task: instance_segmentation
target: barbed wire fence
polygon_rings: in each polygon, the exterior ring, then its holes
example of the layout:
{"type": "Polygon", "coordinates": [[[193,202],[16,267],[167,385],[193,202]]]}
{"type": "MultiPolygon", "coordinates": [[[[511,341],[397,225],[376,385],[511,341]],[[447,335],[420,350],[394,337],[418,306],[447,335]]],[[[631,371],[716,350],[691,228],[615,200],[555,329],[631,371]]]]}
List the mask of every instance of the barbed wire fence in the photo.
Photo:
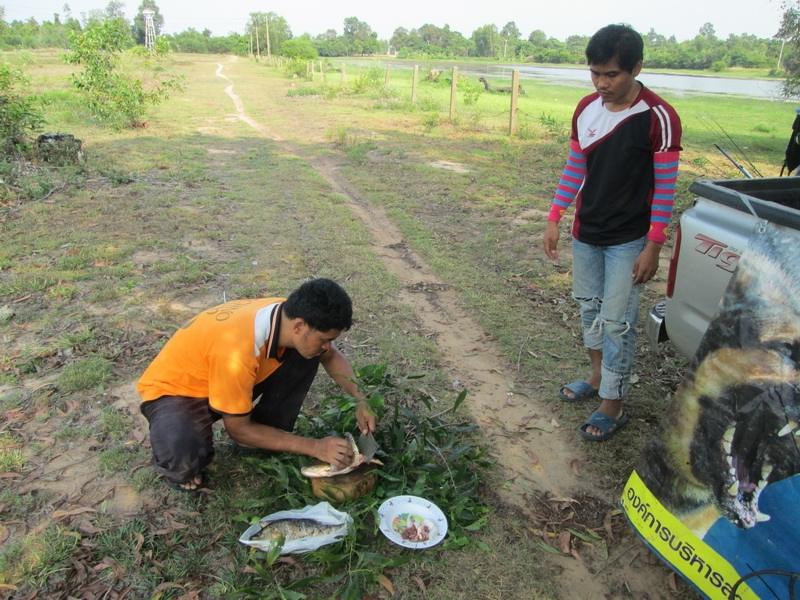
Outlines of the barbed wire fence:
{"type": "Polygon", "coordinates": [[[380,62],[368,59],[332,59],[328,58],[300,61],[273,55],[259,60],[269,66],[282,70],[290,70],[297,76],[326,87],[353,88],[359,89],[370,85],[377,85],[398,101],[393,105],[403,105],[427,114],[429,119],[435,114],[440,121],[443,116],[454,126],[470,126],[475,130],[487,130],[502,133],[511,138],[528,138],[538,131],[563,141],[569,135],[569,123],[545,113],[536,114],[522,107],[521,99],[524,89],[519,69],[499,69],[494,65],[476,65],[462,71],[456,66],[445,69],[418,63],[380,62]],[[507,98],[504,109],[489,111],[479,104],[479,98],[484,95],[507,98]],[[445,84],[449,89],[449,95],[444,105],[438,99],[445,84]]]}

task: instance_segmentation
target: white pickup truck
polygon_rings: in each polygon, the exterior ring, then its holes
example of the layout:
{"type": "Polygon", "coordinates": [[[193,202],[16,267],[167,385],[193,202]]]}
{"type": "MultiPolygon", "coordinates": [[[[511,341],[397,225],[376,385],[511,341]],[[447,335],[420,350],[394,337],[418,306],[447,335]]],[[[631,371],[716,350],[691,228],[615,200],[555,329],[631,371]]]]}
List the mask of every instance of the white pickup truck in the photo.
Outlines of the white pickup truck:
{"type": "Polygon", "coordinates": [[[675,233],[674,246],[667,278],[667,298],[653,307],[646,322],[646,331],[652,347],[668,339],[687,357],[693,357],[711,320],[715,315],[731,276],[752,235],[767,223],[796,232],[797,250],[800,258],[800,177],[723,180],[697,180],[688,188],[696,197],[694,205],[683,213],[675,233]]]}

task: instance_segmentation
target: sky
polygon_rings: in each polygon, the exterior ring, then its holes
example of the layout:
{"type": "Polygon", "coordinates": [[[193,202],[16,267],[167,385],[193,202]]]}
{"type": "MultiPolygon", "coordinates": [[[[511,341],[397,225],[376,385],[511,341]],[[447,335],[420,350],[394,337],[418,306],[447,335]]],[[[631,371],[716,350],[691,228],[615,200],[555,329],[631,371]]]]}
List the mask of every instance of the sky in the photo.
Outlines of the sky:
{"type": "MultiPolygon", "coordinates": [[[[747,33],[763,38],[771,38],[779,29],[782,0],[672,0],[664,2],[645,0],[615,0],[609,3],[598,0],[535,1],[509,0],[492,0],[479,2],[444,0],[404,0],[397,2],[374,0],[332,0],[311,2],[299,0],[269,0],[263,3],[244,0],[228,0],[218,3],[201,0],[156,0],[164,21],[163,33],[175,33],[192,27],[200,31],[209,28],[215,36],[242,31],[250,12],[273,12],[285,18],[294,36],[308,33],[314,36],[329,29],[342,33],[344,19],[353,16],[369,24],[381,39],[389,39],[397,27],[412,29],[428,23],[441,27],[447,24],[467,37],[480,26],[491,23],[500,27],[513,20],[525,38],[535,29],[543,30],[548,36],[563,40],[571,34],[590,35],[605,24],[625,22],[644,34],[651,29],[665,36],[674,36],[680,41],[693,38],[705,23],[712,23],[718,37],[747,33]]],[[[33,17],[39,21],[52,20],[54,12],[62,14],[65,1],[75,17],[94,9],[104,9],[108,0],[1,0],[6,21],[33,17]]],[[[125,4],[126,15],[132,20],[141,0],[128,0],[125,4]]]]}

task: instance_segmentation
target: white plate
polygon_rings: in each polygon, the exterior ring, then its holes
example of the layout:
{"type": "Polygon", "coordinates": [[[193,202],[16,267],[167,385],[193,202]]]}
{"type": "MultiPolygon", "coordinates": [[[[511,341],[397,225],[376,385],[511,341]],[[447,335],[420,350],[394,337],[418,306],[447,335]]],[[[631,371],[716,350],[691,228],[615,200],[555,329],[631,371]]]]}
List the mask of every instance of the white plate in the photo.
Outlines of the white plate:
{"type": "Polygon", "coordinates": [[[407,548],[422,549],[431,547],[442,541],[446,535],[448,527],[448,522],[443,512],[433,503],[423,498],[409,495],[404,495],[391,498],[383,502],[378,511],[379,517],[379,527],[381,531],[388,539],[394,543],[407,548]],[[424,541],[414,541],[403,538],[400,532],[412,523],[420,526],[425,525],[430,528],[428,539],[424,541]]]}

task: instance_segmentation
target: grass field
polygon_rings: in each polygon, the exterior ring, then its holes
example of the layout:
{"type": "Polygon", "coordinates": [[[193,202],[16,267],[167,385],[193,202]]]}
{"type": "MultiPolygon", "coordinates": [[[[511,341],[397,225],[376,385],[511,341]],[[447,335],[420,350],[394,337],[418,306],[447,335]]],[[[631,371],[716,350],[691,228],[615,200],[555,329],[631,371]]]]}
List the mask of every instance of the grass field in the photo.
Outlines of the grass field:
{"type": "MultiPolygon", "coordinates": [[[[0,204],[0,477],[0,593],[10,597],[163,598],[593,598],[692,597],[629,532],[615,504],[622,484],[657,426],[686,362],[669,349],[655,358],[641,341],[630,407],[633,423],[611,443],[585,449],[574,432],[590,407],[563,405],[554,396],[559,385],[584,373],[576,309],[570,298],[570,255],[554,266],[544,259],[539,243],[551,195],[563,165],[570,112],[586,89],[525,83],[518,137],[508,138],[508,96],[461,91],[455,120],[449,120],[449,83],[421,81],[417,104],[411,105],[409,72],[392,72],[385,87],[383,71],[348,69],[345,81],[333,70],[308,82],[253,61],[222,56],[173,55],[166,66],[186,77],[186,90],[151,112],[144,128],[118,132],[96,124],[68,82],[69,69],[54,51],[3,54],[24,69],[45,99],[49,130],[70,132],[83,139],[88,160],[84,166],[30,171],[23,194],[0,204]],[[150,470],[146,428],[133,383],[173,330],[197,311],[227,299],[286,293],[311,275],[340,280],[354,299],[356,323],[340,342],[383,414],[379,436],[387,464],[372,494],[343,506],[358,522],[346,542],[308,555],[276,558],[245,549],[236,539],[254,517],[317,502],[298,470],[305,461],[292,456],[246,457],[237,455],[219,430],[210,492],[191,497],[167,488],[150,470]],[[374,513],[385,497],[409,492],[434,499],[447,513],[452,528],[444,544],[418,554],[391,546],[377,530],[374,513]],[[559,479],[547,470],[558,452],[570,467],[559,479]],[[549,476],[563,484],[556,494],[541,483],[549,476]],[[226,88],[242,102],[238,111],[226,88]]],[[[777,174],[794,112],[790,104],[732,98],[668,97],[682,116],[685,136],[678,206],[689,206],[688,186],[695,177],[736,177],[736,171],[711,145],[730,145],[719,124],[763,174],[777,174]]],[[[322,375],[312,390],[300,428],[315,436],[352,427],[352,407],[322,375]]],[[[662,292],[664,267],[646,294],[643,310],[662,292]]]]}

